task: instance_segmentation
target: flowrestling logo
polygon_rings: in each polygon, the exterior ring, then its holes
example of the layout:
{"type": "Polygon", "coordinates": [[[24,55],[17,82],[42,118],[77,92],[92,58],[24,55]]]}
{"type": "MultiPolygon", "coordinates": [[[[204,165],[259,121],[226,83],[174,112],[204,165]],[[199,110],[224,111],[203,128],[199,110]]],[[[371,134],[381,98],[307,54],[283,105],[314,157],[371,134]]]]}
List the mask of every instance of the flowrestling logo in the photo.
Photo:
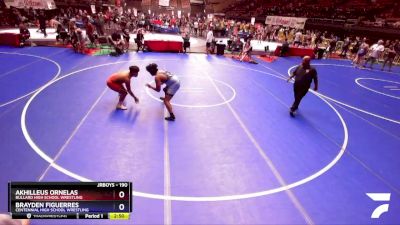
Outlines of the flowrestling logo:
{"type": "Polygon", "coordinates": [[[389,211],[389,203],[391,195],[391,193],[366,193],[366,195],[374,201],[384,203],[375,208],[371,215],[371,218],[376,219],[380,218],[381,215],[389,211]]]}

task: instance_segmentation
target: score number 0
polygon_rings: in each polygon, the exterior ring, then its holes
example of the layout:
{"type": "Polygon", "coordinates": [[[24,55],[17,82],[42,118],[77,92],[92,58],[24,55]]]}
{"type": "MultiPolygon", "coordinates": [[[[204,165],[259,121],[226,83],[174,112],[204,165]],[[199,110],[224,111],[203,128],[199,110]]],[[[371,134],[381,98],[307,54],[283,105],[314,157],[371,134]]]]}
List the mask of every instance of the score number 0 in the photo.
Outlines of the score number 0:
{"type": "MultiPolygon", "coordinates": [[[[120,191],[118,195],[120,199],[123,199],[125,196],[125,192],[124,191],[120,191]]],[[[120,204],[119,205],[119,210],[122,211],[125,209],[125,205],[122,203],[120,204]]]]}

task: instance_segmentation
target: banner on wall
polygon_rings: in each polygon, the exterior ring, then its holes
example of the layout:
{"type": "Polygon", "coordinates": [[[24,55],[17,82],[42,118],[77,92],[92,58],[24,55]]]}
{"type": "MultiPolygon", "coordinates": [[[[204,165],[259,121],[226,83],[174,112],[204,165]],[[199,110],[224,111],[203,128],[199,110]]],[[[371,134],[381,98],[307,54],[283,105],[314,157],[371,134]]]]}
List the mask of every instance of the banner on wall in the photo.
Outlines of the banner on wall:
{"type": "Polygon", "coordinates": [[[18,8],[24,8],[43,9],[49,10],[53,9],[56,9],[56,6],[54,0],[4,0],[4,2],[7,8],[13,7],[18,8]]]}
{"type": "Polygon", "coordinates": [[[255,23],[255,17],[252,17],[251,20],[251,25],[254,25],[255,23]]]}
{"type": "Polygon", "coordinates": [[[266,19],[265,24],[272,25],[279,25],[281,26],[295,28],[300,29],[304,29],[305,23],[307,19],[308,18],[291,17],[273,16],[267,16],[266,19]]]}
{"type": "Polygon", "coordinates": [[[94,15],[96,12],[96,10],[95,5],[91,5],[91,10],[94,15]]]}
{"type": "Polygon", "coordinates": [[[168,6],[170,5],[170,1],[168,0],[159,0],[159,6],[169,7],[168,6]]]}

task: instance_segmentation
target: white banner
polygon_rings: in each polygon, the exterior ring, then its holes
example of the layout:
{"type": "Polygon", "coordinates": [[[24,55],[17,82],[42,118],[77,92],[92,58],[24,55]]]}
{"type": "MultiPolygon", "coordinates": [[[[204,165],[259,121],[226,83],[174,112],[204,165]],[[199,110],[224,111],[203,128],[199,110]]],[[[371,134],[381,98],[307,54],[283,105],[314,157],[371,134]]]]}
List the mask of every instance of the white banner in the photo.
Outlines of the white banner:
{"type": "Polygon", "coordinates": [[[20,8],[30,8],[32,7],[34,9],[56,9],[56,6],[54,0],[5,0],[4,2],[7,8],[13,7],[20,8]]]}
{"type": "Polygon", "coordinates": [[[251,25],[254,25],[255,23],[255,17],[252,17],[251,20],[251,25]]]}
{"type": "Polygon", "coordinates": [[[159,0],[159,6],[163,6],[168,7],[169,5],[169,0],[159,0]]]}
{"type": "Polygon", "coordinates": [[[307,19],[308,18],[290,17],[272,16],[267,16],[265,23],[265,24],[272,25],[279,25],[281,26],[295,28],[300,29],[304,29],[305,23],[307,19]]]}
{"type": "Polygon", "coordinates": [[[95,5],[91,5],[91,10],[93,14],[96,14],[96,9],[95,5]]]}

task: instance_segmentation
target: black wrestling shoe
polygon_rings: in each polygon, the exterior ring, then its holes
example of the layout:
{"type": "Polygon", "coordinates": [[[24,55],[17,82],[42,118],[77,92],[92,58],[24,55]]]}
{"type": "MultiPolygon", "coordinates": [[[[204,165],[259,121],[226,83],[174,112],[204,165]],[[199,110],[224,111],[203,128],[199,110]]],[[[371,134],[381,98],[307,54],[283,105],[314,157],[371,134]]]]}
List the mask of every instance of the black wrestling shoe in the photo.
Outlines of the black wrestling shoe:
{"type": "Polygon", "coordinates": [[[169,116],[171,117],[165,117],[165,120],[170,121],[175,121],[175,117],[169,116]]]}
{"type": "Polygon", "coordinates": [[[294,118],[295,116],[295,115],[294,111],[290,110],[290,116],[294,118]]]}

